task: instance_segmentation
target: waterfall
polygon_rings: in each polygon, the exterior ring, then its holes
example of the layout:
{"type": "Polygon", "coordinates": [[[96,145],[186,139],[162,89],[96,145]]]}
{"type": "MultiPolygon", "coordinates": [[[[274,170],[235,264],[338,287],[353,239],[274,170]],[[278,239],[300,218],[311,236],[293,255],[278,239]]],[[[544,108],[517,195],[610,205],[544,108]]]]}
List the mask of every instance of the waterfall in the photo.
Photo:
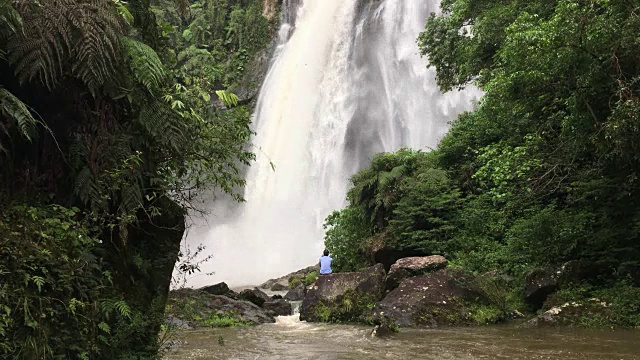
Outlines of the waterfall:
{"type": "Polygon", "coordinates": [[[213,210],[213,217],[190,232],[186,241],[193,246],[203,243],[214,258],[202,267],[203,272],[215,272],[212,276],[198,275],[189,280],[188,285],[196,287],[220,281],[233,285],[255,284],[316,263],[323,248],[323,221],[330,212],[344,206],[350,175],[367,166],[374,152],[394,151],[404,146],[420,149],[433,148],[448,129],[447,123],[460,112],[469,109],[481,93],[475,89],[441,94],[436,84],[434,71],[427,68],[427,60],[419,56],[416,39],[430,13],[438,10],[438,0],[285,0],[277,49],[259,95],[254,117],[256,161],[247,172],[246,201],[231,217],[215,213],[229,210],[213,210]]]}

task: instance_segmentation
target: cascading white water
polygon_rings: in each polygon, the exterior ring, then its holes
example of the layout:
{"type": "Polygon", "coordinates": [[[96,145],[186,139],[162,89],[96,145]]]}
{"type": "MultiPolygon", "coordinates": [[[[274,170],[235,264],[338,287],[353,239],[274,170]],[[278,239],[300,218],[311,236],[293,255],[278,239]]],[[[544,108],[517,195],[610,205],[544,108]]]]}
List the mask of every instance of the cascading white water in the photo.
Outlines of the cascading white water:
{"type": "Polygon", "coordinates": [[[344,206],[350,175],[366,166],[375,152],[396,150],[404,146],[420,149],[435,147],[448,128],[447,123],[461,111],[469,109],[480,94],[477,90],[441,94],[436,84],[433,70],[427,70],[427,61],[419,56],[416,41],[429,13],[437,10],[437,0],[286,0],[278,47],[260,93],[254,119],[257,160],[247,173],[246,202],[232,218],[220,214],[192,230],[185,241],[190,244],[205,244],[214,258],[203,266],[203,273],[214,272],[211,276],[199,275],[189,279],[188,285],[195,287],[222,281],[232,285],[256,284],[315,263],[323,247],[323,221],[330,212],[344,206]]]}

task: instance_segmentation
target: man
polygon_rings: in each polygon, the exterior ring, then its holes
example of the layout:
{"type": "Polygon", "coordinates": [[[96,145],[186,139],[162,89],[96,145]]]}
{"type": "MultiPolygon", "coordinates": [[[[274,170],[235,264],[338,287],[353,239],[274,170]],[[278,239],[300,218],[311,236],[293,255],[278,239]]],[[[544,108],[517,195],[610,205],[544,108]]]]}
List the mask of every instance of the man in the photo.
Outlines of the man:
{"type": "Polygon", "coordinates": [[[329,255],[329,251],[328,250],[324,250],[323,255],[319,260],[320,270],[320,275],[325,275],[330,274],[332,273],[331,266],[332,259],[329,255]]]}

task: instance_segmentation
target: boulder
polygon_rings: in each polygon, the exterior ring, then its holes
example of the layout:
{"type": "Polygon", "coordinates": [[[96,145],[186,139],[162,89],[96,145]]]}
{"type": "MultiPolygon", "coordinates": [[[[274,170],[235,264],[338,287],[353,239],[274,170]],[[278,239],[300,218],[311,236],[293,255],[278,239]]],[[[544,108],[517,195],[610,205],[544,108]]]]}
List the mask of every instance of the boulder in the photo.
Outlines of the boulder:
{"type": "Polygon", "coordinates": [[[366,251],[374,260],[377,263],[382,263],[386,271],[389,272],[392,265],[398,260],[402,258],[417,256],[421,256],[428,255],[414,250],[402,249],[397,249],[393,247],[386,246],[383,242],[381,243],[375,243],[374,241],[366,251]]]}
{"type": "Polygon", "coordinates": [[[383,293],[385,272],[382,264],[378,264],[361,272],[337,273],[319,276],[316,282],[308,288],[300,309],[300,319],[312,322],[345,322],[358,321],[368,316],[375,302],[380,299],[383,293]]]}
{"type": "Polygon", "coordinates": [[[396,261],[390,268],[390,274],[400,270],[405,270],[412,276],[422,275],[432,271],[439,270],[446,267],[447,261],[442,255],[433,255],[432,256],[412,257],[402,258],[396,261]]]}
{"type": "Polygon", "coordinates": [[[544,302],[550,294],[557,290],[558,286],[558,272],[551,269],[540,269],[529,272],[525,276],[525,286],[524,295],[525,301],[536,309],[540,309],[543,305],[544,302]]]}
{"type": "Polygon", "coordinates": [[[406,270],[404,269],[399,269],[388,275],[386,279],[385,286],[385,292],[389,292],[393,290],[399,286],[402,281],[403,280],[409,277],[411,277],[410,273],[406,270]]]}
{"type": "Polygon", "coordinates": [[[203,291],[191,289],[181,289],[170,293],[169,303],[166,312],[167,318],[172,320],[173,323],[179,323],[175,319],[192,324],[196,326],[206,326],[207,320],[213,317],[225,316],[235,318],[240,322],[247,324],[253,324],[272,323],[276,321],[272,316],[267,314],[263,309],[252,303],[247,301],[237,300],[221,295],[213,295],[203,291]]]}
{"type": "Polygon", "coordinates": [[[388,317],[389,316],[380,315],[375,317],[374,315],[373,322],[375,326],[370,335],[373,337],[384,337],[398,333],[398,328],[397,324],[388,317]]]}
{"type": "Polygon", "coordinates": [[[272,299],[268,295],[257,288],[252,289],[246,289],[240,292],[238,296],[238,300],[245,300],[257,305],[258,306],[262,306],[266,301],[270,301],[272,299]]]}
{"type": "Polygon", "coordinates": [[[593,298],[585,301],[578,301],[568,302],[558,306],[555,306],[523,324],[524,327],[563,326],[583,325],[593,319],[609,319],[609,304],[596,298],[593,298]]]}
{"type": "Polygon", "coordinates": [[[293,277],[297,277],[303,279],[310,273],[318,270],[318,265],[314,265],[307,267],[278,278],[268,280],[259,286],[259,288],[264,289],[269,289],[275,291],[283,291],[289,289],[289,279],[293,277]],[[281,285],[285,288],[281,290],[274,290],[273,288],[276,283],[281,285]]]}
{"type": "Polygon", "coordinates": [[[399,259],[391,266],[389,275],[387,277],[385,288],[387,292],[391,291],[399,286],[403,279],[410,277],[421,275],[444,268],[446,267],[447,261],[443,256],[437,255],[432,255],[434,256],[409,257],[399,259]]]}
{"type": "Polygon", "coordinates": [[[170,315],[166,317],[165,324],[170,328],[185,330],[193,329],[193,325],[190,323],[174,316],[170,315]]]}
{"type": "Polygon", "coordinates": [[[269,314],[273,316],[286,316],[291,315],[292,311],[290,303],[283,299],[271,301],[263,303],[263,309],[269,314]]]}
{"type": "Polygon", "coordinates": [[[290,290],[283,298],[289,301],[300,301],[304,299],[305,291],[305,287],[302,283],[295,288],[290,290]]]}
{"type": "Polygon", "coordinates": [[[474,280],[463,273],[447,269],[443,269],[436,272],[420,276],[404,279],[398,287],[385,296],[383,300],[376,304],[374,318],[385,317],[402,327],[433,327],[443,325],[450,325],[470,323],[469,314],[464,302],[484,301],[483,296],[469,285],[474,280]]]}
{"type": "Polygon", "coordinates": [[[275,283],[271,288],[272,291],[284,291],[288,290],[288,286],[280,283],[275,283]]]}
{"type": "Polygon", "coordinates": [[[198,289],[198,290],[214,295],[226,295],[232,292],[229,288],[227,284],[225,282],[221,282],[216,284],[203,287],[198,289]]]}

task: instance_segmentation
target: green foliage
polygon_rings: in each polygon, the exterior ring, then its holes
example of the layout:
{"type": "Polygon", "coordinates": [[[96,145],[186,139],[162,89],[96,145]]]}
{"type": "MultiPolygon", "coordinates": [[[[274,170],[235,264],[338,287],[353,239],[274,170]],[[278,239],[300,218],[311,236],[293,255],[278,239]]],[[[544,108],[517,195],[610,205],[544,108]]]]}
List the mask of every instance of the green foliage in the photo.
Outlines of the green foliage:
{"type": "Polygon", "coordinates": [[[306,276],[303,282],[305,286],[308,286],[316,282],[318,276],[317,272],[313,271],[306,276]]]}
{"type": "Polygon", "coordinates": [[[0,356],[14,359],[44,359],[89,357],[99,359],[110,359],[117,358],[112,347],[122,345],[121,338],[124,329],[129,329],[140,314],[114,292],[110,273],[101,269],[100,260],[95,254],[100,241],[89,235],[92,230],[87,223],[79,220],[81,214],[77,208],[70,209],[57,206],[37,208],[20,206],[6,208],[0,219],[0,254],[4,260],[0,265],[0,336],[0,356]]]}
{"type": "Polygon", "coordinates": [[[446,171],[438,168],[436,154],[403,149],[395,153],[379,154],[375,156],[370,167],[353,176],[352,180],[353,186],[348,193],[349,206],[341,211],[332,213],[325,221],[325,245],[335,258],[335,270],[340,271],[355,271],[367,266],[372,258],[372,252],[383,247],[426,254],[437,253],[447,254],[451,249],[449,242],[456,228],[454,218],[460,193],[450,180],[446,171]]]}
{"type": "Polygon", "coordinates": [[[242,171],[254,158],[247,145],[251,135],[249,109],[229,89],[243,78],[254,55],[268,44],[274,27],[262,15],[262,3],[257,0],[245,2],[174,0],[152,9],[148,0],[17,1],[0,0],[0,206],[3,210],[0,224],[2,257],[16,260],[0,265],[3,280],[0,291],[0,352],[19,358],[143,359],[155,356],[172,267],[178,257],[186,210],[197,206],[192,200],[203,191],[221,191],[241,201],[242,171]],[[39,204],[73,204],[79,208],[69,215],[64,208],[39,204]],[[211,102],[217,91],[222,91],[226,109],[211,102]],[[42,221],[22,217],[17,208],[42,221]],[[2,266],[12,266],[9,282],[2,266]]]}
{"type": "Polygon", "coordinates": [[[330,252],[333,258],[332,265],[333,272],[357,271],[368,266],[367,256],[365,251],[366,239],[370,236],[370,232],[367,227],[364,216],[360,210],[349,207],[342,210],[333,212],[325,221],[324,227],[326,230],[324,241],[325,246],[330,252]]]}
{"type": "Polygon", "coordinates": [[[157,53],[150,46],[131,38],[123,37],[121,40],[128,54],[130,62],[130,68],[133,75],[136,80],[147,88],[151,93],[155,93],[162,86],[166,76],[164,66],[157,53]]]}
{"type": "MultiPolygon", "coordinates": [[[[417,44],[436,71],[438,84],[443,92],[476,84],[485,94],[477,109],[460,115],[434,152],[426,154],[405,149],[393,154],[379,154],[373,157],[370,167],[353,176],[347,207],[327,217],[325,243],[335,256],[337,267],[354,271],[380,249],[401,254],[445,254],[452,265],[480,275],[490,271],[515,277],[514,282],[497,287],[485,283],[481,288],[490,302],[473,314],[477,322],[493,322],[520,305],[519,294],[526,271],[542,267],[558,268],[570,260],[605,263],[609,271],[592,281],[589,297],[604,288],[602,295],[612,297],[611,285],[637,272],[640,249],[640,216],[638,119],[640,100],[640,67],[638,34],[640,5],[636,3],[589,0],[527,1],[441,0],[442,14],[431,14],[417,44]]],[[[634,297],[637,276],[634,283],[616,288],[621,295],[614,301],[627,310],[615,310],[615,324],[634,325],[634,297]]]]}
{"type": "MultiPolygon", "coordinates": [[[[0,87],[0,114],[5,117],[14,121],[18,131],[20,134],[30,141],[33,137],[35,133],[35,129],[37,122],[26,105],[19,99],[4,88],[0,87]]],[[[6,124],[0,123],[0,128],[4,133],[8,133],[10,124],[6,124]]],[[[0,144],[0,150],[3,149],[1,142],[0,144]]]]}
{"type": "Polygon", "coordinates": [[[576,325],[589,328],[602,327],[640,327],[640,288],[627,279],[623,279],[604,287],[586,283],[573,283],[565,286],[552,296],[546,303],[546,307],[559,306],[566,303],[577,303],[586,305],[586,310],[581,311],[576,325]]]}
{"type": "Polygon", "coordinates": [[[289,289],[293,289],[297,287],[302,284],[303,284],[301,277],[297,276],[293,276],[288,279],[288,285],[289,289]]]}
{"type": "Polygon", "coordinates": [[[311,311],[311,321],[327,322],[332,323],[350,323],[363,322],[369,324],[373,324],[373,309],[377,300],[369,295],[351,290],[349,290],[330,303],[327,303],[322,301],[314,305],[314,307],[311,311]]]}
{"type": "Polygon", "coordinates": [[[115,77],[120,57],[119,37],[123,34],[124,28],[121,20],[112,9],[114,5],[113,1],[97,0],[63,0],[65,1],[18,2],[16,7],[24,22],[23,30],[10,37],[7,45],[9,62],[13,64],[20,81],[25,82],[37,77],[44,84],[52,89],[63,75],[70,74],[85,83],[94,94],[102,86],[115,77]]]}
{"type": "Polygon", "coordinates": [[[225,327],[230,327],[245,326],[249,324],[239,319],[235,316],[229,315],[216,314],[212,314],[205,319],[201,319],[201,326],[212,327],[218,327],[216,328],[225,327]]]}
{"type": "Polygon", "coordinates": [[[206,294],[189,294],[185,296],[177,295],[171,297],[167,303],[166,313],[199,327],[233,327],[250,325],[251,323],[243,320],[239,315],[232,311],[223,311],[213,310],[207,307],[207,302],[211,301],[206,294]]]}

